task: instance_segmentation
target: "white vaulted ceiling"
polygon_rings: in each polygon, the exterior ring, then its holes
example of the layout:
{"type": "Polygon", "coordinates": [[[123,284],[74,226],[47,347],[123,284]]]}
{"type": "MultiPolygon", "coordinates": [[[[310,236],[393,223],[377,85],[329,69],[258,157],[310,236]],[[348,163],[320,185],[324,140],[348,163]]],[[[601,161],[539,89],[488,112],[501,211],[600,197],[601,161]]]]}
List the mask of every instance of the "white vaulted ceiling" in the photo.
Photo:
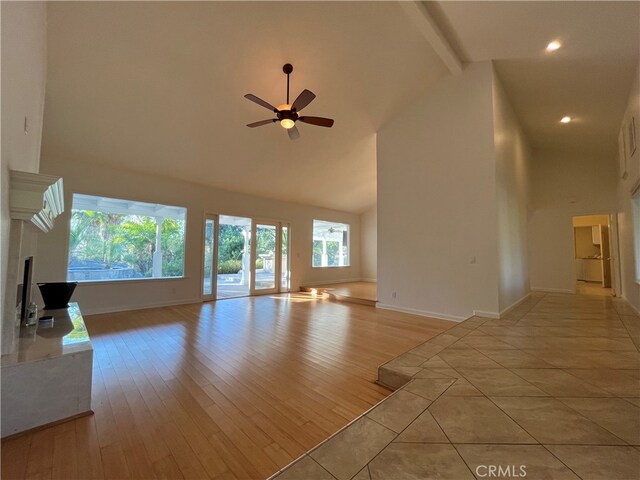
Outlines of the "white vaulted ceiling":
{"type": "Polygon", "coordinates": [[[376,195],[375,132],[379,126],[446,72],[444,66],[417,31],[407,27],[407,18],[396,2],[134,2],[55,2],[48,5],[49,62],[43,151],[46,156],[82,159],[268,197],[357,212],[374,204],[376,195]],[[288,62],[295,66],[291,80],[292,98],[306,87],[318,96],[305,110],[304,114],[335,118],[335,126],[330,129],[301,124],[301,139],[290,142],[284,129],[275,124],[249,130],[245,124],[272,117],[272,113],[242,97],[250,92],[277,106],[285,101],[286,78],[281,67],[288,62]]]}
{"type": "Polygon", "coordinates": [[[496,70],[506,89],[532,146],[545,148],[572,149],[578,148],[615,153],[618,130],[639,59],[640,33],[640,2],[542,1],[484,2],[458,1],[431,3],[430,8],[466,61],[494,60],[496,70]],[[545,47],[552,40],[562,41],[562,48],[552,53],[545,52],[545,47]],[[559,120],[567,114],[575,120],[567,125],[559,125],[559,120]]]}
{"type": "MultiPolygon", "coordinates": [[[[401,111],[415,98],[428,93],[431,85],[449,72],[399,2],[357,2],[49,2],[48,7],[48,71],[43,148],[44,157],[78,159],[273,198],[361,213],[376,201],[376,130],[387,121],[402,121],[401,111]],[[271,117],[270,112],[242,97],[250,92],[277,106],[285,101],[284,63],[293,63],[292,98],[306,87],[318,96],[303,113],[336,118],[332,129],[300,124],[301,139],[291,142],[282,128],[275,124],[249,130],[245,124],[271,117]]],[[[614,152],[619,125],[638,60],[640,2],[523,2],[429,2],[428,9],[463,61],[493,60],[532,146],[549,148],[580,148],[614,152]],[[561,39],[563,47],[551,55],[543,50],[552,39],[561,39]],[[566,114],[576,121],[561,127],[557,121],[566,114]]]]}

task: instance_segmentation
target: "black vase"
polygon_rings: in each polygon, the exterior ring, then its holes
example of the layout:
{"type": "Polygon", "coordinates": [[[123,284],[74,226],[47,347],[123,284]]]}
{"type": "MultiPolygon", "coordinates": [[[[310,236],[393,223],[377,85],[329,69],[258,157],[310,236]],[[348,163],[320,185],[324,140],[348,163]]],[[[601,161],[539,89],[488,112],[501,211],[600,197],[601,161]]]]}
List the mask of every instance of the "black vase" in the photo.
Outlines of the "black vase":
{"type": "Polygon", "coordinates": [[[50,283],[38,283],[38,286],[45,304],[44,309],[49,310],[66,308],[68,307],[68,303],[78,283],[79,282],[52,282],[50,283]]]}

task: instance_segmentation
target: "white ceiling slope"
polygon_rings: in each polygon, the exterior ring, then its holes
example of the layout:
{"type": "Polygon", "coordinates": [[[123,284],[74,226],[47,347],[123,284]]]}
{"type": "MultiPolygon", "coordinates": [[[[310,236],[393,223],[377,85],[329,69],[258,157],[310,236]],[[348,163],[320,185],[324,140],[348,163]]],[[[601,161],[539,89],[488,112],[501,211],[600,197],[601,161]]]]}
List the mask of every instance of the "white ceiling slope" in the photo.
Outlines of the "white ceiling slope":
{"type": "Polygon", "coordinates": [[[430,2],[429,8],[459,52],[469,61],[495,60],[496,68],[532,146],[541,148],[580,149],[615,152],[618,130],[639,58],[640,34],[640,2],[521,1],[505,2],[456,2],[430,2]],[[546,45],[556,38],[563,43],[563,47],[552,53],[545,52],[546,45]],[[565,114],[576,120],[565,126],[558,123],[565,114]]]}
{"type": "Polygon", "coordinates": [[[113,165],[124,169],[140,171],[273,198],[355,212],[368,208],[376,200],[375,132],[379,126],[446,72],[444,65],[415,28],[408,28],[406,16],[397,2],[65,2],[48,4],[48,75],[43,148],[44,155],[113,165]],[[332,130],[300,124],[301,139],[292,142],[278,124],[249,130],[245,124],[271,117],[272,113],[242,98],[250,92],[277,106],[285,101],[285,83],[282,64],[293,63],[292,98],[306,87],[318,95],[305,114],[336,118],[332,130]]]}

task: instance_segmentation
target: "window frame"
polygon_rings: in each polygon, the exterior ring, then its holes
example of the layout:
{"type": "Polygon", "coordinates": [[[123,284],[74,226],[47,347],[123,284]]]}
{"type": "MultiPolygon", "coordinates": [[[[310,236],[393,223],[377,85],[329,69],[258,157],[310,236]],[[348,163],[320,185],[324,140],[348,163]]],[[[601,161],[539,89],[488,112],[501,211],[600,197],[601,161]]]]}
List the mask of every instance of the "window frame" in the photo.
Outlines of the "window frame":
{"type": "Polygon", "coordinates": [[[324,269],[329,268],[336,269],[351,268],[351,225],[348,223],[340,222],[338,221],[326,220],[319,218],[313,218],[311,224],[312,228],[311,230],[312,234],[311,253],[311,268],[324,269]],[[315,223],[320,222],[337,224],[347,226],[347,240],[344,246],[346,246],[346,251],[347,263],[343,265],[315,265],[314,262],[314,239],[315,223]]]}
{"type": "Polygon", "coordinates": [[[69,211],[66,242],[66,282],[75,282],[85,285],[104,285],[118,283],[157,282],[169,282],[189,279],[190,277],[186,275],[187,257],[187,248],[189,235],[188,228],[189,209],[185,206],[173,205],[168,205],[161,203],[153,203],[147,200],[139,200],[131,198],[118,198],[113,196],[75,191],[71,193],[71,207],[69,211]],[[74,210],[86,210],[74,208],[74,197],[77,195],[128,202],[139,203],[174,208],[179,208],[184,210],[184,233],[183,237],[184,247],[184,251],[182,261],[182,275],[176,276],[143,277],[135,278],[100,279],[90,280],[69,280],[69,262],[71,257],[70,244],[71,221],[74,210]]]}

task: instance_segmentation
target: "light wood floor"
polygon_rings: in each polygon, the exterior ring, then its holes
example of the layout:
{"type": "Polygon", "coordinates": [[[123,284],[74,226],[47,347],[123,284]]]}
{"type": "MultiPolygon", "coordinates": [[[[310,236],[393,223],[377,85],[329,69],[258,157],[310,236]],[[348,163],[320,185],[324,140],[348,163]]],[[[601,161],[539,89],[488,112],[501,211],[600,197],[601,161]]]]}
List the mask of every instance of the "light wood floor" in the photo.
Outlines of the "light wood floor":
{"type": "Polygon", "coordinates": [[[266,478],[341,428],[391,392],[375,384],[377,366],[453,325],[449,322],[386,311],[358,305],[336,303],[301,295],[242,298],[208,303],[86,317],[95,350],[93,407],[96,414],[2,442],[2,478],[122,479],[127,478],[228,478],[255,479],[266,478]]]}

